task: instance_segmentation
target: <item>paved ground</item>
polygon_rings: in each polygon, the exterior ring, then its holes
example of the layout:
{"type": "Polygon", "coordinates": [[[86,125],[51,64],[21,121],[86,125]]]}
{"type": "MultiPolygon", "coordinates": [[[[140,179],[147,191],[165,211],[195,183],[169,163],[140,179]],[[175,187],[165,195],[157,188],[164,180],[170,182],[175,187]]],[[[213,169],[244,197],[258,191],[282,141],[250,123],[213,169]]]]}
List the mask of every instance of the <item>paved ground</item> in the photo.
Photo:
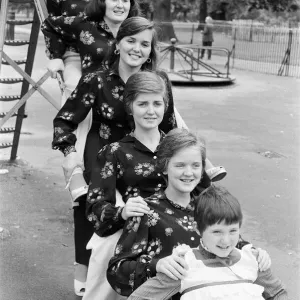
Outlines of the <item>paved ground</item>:
{"type": "MultiPolygon", "coordinates": [[[[243,237],[268,250],[272,258],[274,271],[287,284],[292,299],[299,299],[300,291],[298,284],[300,279],[299,184],[299,142],[300,112],[299,108],[300,80],[248,72],[233,71],[237,81],[233,86],[216,88],[202,87],[174,87],[174,94],[177,107],[191,128],[198,131],[207,138],[208,156],[216,165],[220,164],[225,166],[229,174],[222,184],[241,200],[245,214],[243,237]]],[[[9,173],[0,176],[0,226],[4,229],[0,234],[0,300],[78,299],[72,294],[73,251],[72,218],[68,195],[63,189],[63,179],[60,166],[62,155],[57,151],[51,150],[50,145],[52,137],[52,120],[56,112],[54,108],[36,93],[28,102],[27,109],[28,117],[24,122],[18,154],[21,158],[14,164],[7,164],[8,151],[1,149],[2,157],[0,169],[8,169],[9,173]]],[[[45,71],[46,60],[44,56],[41,41],[36,57],[35,78],[40,78],[45,71]]],[[[50,80],[43,86],[58,100],[59,94],[56,82],[50,80]]],[[[0,86],[1,93],[14,93],[14,88],[0,86]]],[[[9,136],[0,136],[4,140],[9,140],[9,136]]]]}

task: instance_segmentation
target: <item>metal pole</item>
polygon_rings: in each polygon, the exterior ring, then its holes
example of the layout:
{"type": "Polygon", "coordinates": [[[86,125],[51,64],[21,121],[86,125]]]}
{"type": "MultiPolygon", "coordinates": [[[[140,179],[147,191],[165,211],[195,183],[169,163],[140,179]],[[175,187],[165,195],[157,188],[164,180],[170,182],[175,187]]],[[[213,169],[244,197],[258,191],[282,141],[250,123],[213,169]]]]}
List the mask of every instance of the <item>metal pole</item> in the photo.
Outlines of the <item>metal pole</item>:
{"type": "Polygon", "coordinates": [[[175,55],[176,47],[175,49],[176,40],[177,39],[173,38],[169,41],[171,41],[170,56],[170,71],[174,71],[175,59],[175,55]]]}
{"type": "Polygon", "coordinates": [[[4,43],[5,35],[6,23],[7,15],[8,1],[10,0],[2,0],[1,3],[0,20],[0,73],[1,71],[2,59],[2,55],[4,43]]]}

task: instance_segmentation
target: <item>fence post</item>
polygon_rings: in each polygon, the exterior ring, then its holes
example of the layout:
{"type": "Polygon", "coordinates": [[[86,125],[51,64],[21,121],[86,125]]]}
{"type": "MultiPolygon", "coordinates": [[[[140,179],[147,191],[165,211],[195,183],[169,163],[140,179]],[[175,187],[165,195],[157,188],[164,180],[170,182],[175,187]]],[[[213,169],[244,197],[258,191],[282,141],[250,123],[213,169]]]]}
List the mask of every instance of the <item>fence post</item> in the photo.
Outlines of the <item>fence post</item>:
{"type": "Polygon", "coordinates": [[[252,30],[253,32],[253,19],[250,26],[249,40],[251,43],[253,39],[253,35],[252,37],[253,33],[252,30]]]}
{"type": "Polygon", "coordinates": [[[234,27],[234,40],[231,52],[232,56],[232,68],[234,68],[235,56],[236,39],[236,35],[237,29],[238,28],[234,27]]]}
{"type": "Polygon", "coordinates": [[[193,44],[194,32],[194,23],[192,26],[192,31],[191,40],[190,44],[193,44]]]}
{"type": "Polygon", "coordinates": [[[173,73],[174,70],[175,60],[175,53],[176,49],[175,48],[176,40],[175,38],[171,38],[170,42],[171,40],[170,56],[170,69],[173,73]]]}

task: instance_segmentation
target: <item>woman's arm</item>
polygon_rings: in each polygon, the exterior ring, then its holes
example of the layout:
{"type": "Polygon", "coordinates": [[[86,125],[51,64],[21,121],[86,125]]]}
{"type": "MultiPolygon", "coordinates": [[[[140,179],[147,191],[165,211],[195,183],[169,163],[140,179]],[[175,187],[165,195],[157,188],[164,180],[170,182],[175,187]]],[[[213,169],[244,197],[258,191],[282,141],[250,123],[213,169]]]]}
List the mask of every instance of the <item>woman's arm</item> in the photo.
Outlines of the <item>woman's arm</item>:
{"type": "Polygon", "coordinates": [[[68,43],[74,43],[79,37],[79,33],[81,29],[83,18],[75,16],[68,17],[62,16],[47,17],[41,27],[43,33],[45,38],[45,42],[47,50],[46,49],[47,56],[51,59],[62,58],[62,57],[66,50],[68,43]]]}
{"type": "Polygon", "coordinates": [[[122,171],[120,167],[120,163],[114,152],[115,147],[118,147],[119,143],[112,143],[112,144],[104,146],[99,152],[94,166],[92,170],[91,179],[88,191],[86,211],[88,220],[92,222],[98,235],[105,237],[110,235],[123,228],[125,221],[122,217],[122,207],[116,207],[116,197],[117,179],[122,171]]]}
{"type": "Polygon", "coordinates": [[[148,219],[148,215],[144,215],[143,217],[137,217],[129,218],[126,222],[121,236],[115,249],[115,255],[111,258],[107,272],[107,278],[112,287],[121,295],[128,296],[150,277],[154,277],[156,274],[156,265],[158,260],[147,253],[149,228],[147,225],[148,219]]]}
{"type": "Polygon", "coordinates": [[[171,129],[177,128],[177,125],[174,110],[174,103],[172,89],[171,83],[166,73],[162,71],[157,72],[163,79],[166,85],[167,92],[168,98],[168,106],[167,110],[164,115],[164,117],[159,127],[164,133],[168,133],[171,129]]]}
{"type": "Polygon", "coordinates": [[[83,121],[89,112],[97,98],[100,89],[98,86],[97,77],[98,77],[97,73],[91,73],[84,76],[82,76],[76,88],[53,120],[54,130],[54,136],[52,144],[52,149],[57,149],[61,151],[66,155],[72,152],[76,152],[75,145],[76,141],[76,137],[73,132],[77,127],[79,123],[83,121]]]}

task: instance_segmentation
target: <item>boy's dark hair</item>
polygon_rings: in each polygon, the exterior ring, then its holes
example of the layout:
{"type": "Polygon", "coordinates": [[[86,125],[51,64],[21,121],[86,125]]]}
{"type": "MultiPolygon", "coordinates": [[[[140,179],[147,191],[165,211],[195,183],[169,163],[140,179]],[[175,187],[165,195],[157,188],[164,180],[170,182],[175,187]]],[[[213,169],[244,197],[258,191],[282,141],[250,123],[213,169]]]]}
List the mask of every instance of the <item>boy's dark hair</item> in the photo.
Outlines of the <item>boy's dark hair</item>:
{"type": "Polygon", "coordinates": [[[212,185],[204,191],[198,196],[197,200],[197,204],[195,212],[195,220],[197,224],[198,229],[201,235],[207,227],[224,221],[228,225],[237,223],[241,226],[243,217],[240,204],[234,196],[230,194],[228,190],[223,187],[215,185],[212,185]]]}

